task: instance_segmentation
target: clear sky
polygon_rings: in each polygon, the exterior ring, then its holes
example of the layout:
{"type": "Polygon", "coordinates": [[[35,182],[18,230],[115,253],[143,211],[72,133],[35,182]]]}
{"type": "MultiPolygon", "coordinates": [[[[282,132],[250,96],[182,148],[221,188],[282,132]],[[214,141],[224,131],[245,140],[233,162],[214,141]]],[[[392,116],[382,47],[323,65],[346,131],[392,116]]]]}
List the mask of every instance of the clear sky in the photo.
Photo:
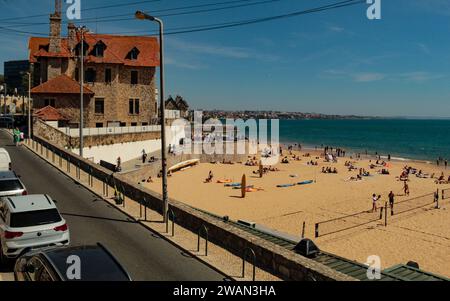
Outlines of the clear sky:
{"type": "MultiPolygon", "coordinates": [[[[363,4],[256,24],[204,32],[169,35],[166,40],[166,94],[179,94],[185,97],[193,108],[238,110],[249,109],[391,116],[415,116],[450,117],[450,0],[382,0],[382,20],[368,20],[366,16],[367,4],[363,4]]],[[[156,24],[132,19],[135,10],[156,11],[166,9],[231,1],[233,3],[197,8],[160,12],[155,15],[204,10],[229,6],[240,6],[228,9],[173,16],[161,16],[168,31],[174,28],[212,24],[280,15],[333,3],[340,0],[280,0],[246,6],[241,5],[259,2],[263,0],[238,1],[228,0],[161,0],[157,1],[81,0],[82,19],[91,30],[101,33],[119,33],[155,31],[156,24]],[[122,16],[113,22],[101,19],[96,23],[93,18],[129,14],[130,18],[122,16]],[[127,4],[127,6],[92,9],[97,7],[127,4]]],[[[53,12],[54,0],[1,0],[0,5],[0,61],[22,59],[27,57],[28,32],[48,34],[48,17],[21,18],[53,12]]],[[[68,4],[63,4],[64,12],[68,4]]],[[[0,74],[4,70],[1,63],[0,74]]]]}

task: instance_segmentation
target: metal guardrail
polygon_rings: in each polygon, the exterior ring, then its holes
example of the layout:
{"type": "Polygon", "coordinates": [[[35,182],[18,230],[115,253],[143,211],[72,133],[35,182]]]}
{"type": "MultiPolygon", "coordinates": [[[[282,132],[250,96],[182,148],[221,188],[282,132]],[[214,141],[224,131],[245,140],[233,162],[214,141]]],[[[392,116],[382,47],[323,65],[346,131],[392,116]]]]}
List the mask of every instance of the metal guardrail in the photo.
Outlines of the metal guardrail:
{"type": "Polygon", "coordinates": [[[252,277],[252,281],[255,281],[256,271],[256,255],[253,249],[249,247],[248,247],[244,249],[242,259],[242,278],[246,277],[245,276],[245,262],[248,254],[250,254],[251,255],[253,260],[252,259],[253,272],[252,277]]]}
{"type": "Polygon", "coordinates": [[[205,238],[205,256],[209,255],[208,254],[208,248],[209,236],[207,227],[203,224],[202,224],[198,231],[197,251],[198,252],[200,252],[200,243],[202,230],[204,230],[205,238]]]}
{"type": "MultiPolygon", "coordinates": [[[[174,231],[175,227],[175,215],[174,211],[170,208],[169,207],[168,214],[168,218],[166,220],[166,233],[170,232],[169,231],[169,222],[170,218],[172,221],[172,225],[171,229],[172,231],[171,236],[173,237],[175,233],[174,231]]],[[[206,252],[207,254],[207,251],[206,252]]]]}

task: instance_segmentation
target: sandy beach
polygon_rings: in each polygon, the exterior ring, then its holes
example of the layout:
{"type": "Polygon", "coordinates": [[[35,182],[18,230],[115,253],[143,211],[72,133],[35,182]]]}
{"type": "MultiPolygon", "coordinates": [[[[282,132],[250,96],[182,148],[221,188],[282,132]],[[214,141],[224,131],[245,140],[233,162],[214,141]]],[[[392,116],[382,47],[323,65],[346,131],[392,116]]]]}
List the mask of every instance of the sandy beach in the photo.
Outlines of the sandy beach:
{"type": "MultiPolygon", "coordinates": [[[[306,222],[306,237],[313,238],[321,249],[363,263],[373,254],[381,257],[382,269],[412,260],[419,263],[421,268],[427,271],[450,277],[450,199],[440,201],[440,209],[433,209],[432,205],[388,217],[388,225],[384,226],[384,219],[337,233],[328,235],[314,239],[314,224],[323,221],[362,211],[369,211],[372,207],[372,194],[381,195],[378,205],[383,207],[391,190],[396,194],[395,203],[449,188],[450,184],[436,184],[434,179],[425,179],[410,175],[408,183],[410,191],[409,197],[404,195],[402,182],[397,178],[401,173],[405,165],[411,166],[428,174],[434,174],[437,178],[443,171],[447,180],[450,171],[425,162],[416,162],[396,161],[389,162],[389,176],[376,173],[384,167],[378,166],[372,169],[368,166],[377,160],[362,159],[358,160],[340,157],[337,163],[325,162],[323,157],[316,159],[319,153],[310,151],[312,157],[303,157],[304,152],[292,152],[301,158],[300,162],[290,158],[289,164],[280,163],[275,166],[279,171],[270,172],[261,178],[252,172],[259,168],[237,163],[232,165],[203,163],[196,166],[173,174],[168,180],[169,196],[193,206],[223,216],[228,215],[231,219],[251,221],[295,237],[300,238],[303,222],[306,222]],[[243,174],[247,176],[247,184],[262,190],[249,192],[243,200],[240,190],[231,188],[215,182],[219,180],[229,180],[239,183],[243,174]],[[356,168],[364,168],[372,174],[359,181],[350,181],[349,177],[356,177],[358,170],[349,171],[348,167],[343,164],[351,160],[356,168]],[[316,183],[282,188],[275,187],[280,184],[298,183],[307,180],[312,180],[316,183]],[[323,167],[337,168],[338,174],[325,174],[321,172],[323,167]],[[214,175],[212,183],[203,183],[210,170],[214,175]],[[309,160],[318,161],[317,167],[306,164],[309,160]]],[[[156,178],[153,183],[143,184],[152,190],[160,192],[161,180],[156,178]]]]}

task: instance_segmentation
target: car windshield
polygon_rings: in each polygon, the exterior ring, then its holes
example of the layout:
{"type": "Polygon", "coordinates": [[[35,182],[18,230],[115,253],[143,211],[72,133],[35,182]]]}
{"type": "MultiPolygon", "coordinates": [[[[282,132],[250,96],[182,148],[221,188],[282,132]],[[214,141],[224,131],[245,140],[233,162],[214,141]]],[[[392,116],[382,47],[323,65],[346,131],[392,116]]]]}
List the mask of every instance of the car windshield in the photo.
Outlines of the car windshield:
{"type": "Polygon", "coordinates": [[[12,213],[10,220],[10,226],[18,228],[22,227],[26,227],[42,225],[56,223],[61,221],[62,219],[57,209],[49,209],[45,210],[33,211],[26,212],[12,213]]]}
{"type": "Polygon", "coordinates": [[[11,179],[7,180],[0,180],[0,191],[11,191],[24,189],[22,185],[19,180],[15,179],[11,179]]]}

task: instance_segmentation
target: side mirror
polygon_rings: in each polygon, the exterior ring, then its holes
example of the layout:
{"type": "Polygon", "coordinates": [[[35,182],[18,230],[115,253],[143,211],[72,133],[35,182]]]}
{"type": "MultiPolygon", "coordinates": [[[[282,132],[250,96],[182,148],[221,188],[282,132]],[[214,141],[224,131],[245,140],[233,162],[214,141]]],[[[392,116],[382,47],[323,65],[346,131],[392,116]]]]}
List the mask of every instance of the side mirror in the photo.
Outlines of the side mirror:
{"type": "Polygon", "coordinates": [[[53,201],[56,205],[58,202],[58,201],[53,199],[53,201]]]}

